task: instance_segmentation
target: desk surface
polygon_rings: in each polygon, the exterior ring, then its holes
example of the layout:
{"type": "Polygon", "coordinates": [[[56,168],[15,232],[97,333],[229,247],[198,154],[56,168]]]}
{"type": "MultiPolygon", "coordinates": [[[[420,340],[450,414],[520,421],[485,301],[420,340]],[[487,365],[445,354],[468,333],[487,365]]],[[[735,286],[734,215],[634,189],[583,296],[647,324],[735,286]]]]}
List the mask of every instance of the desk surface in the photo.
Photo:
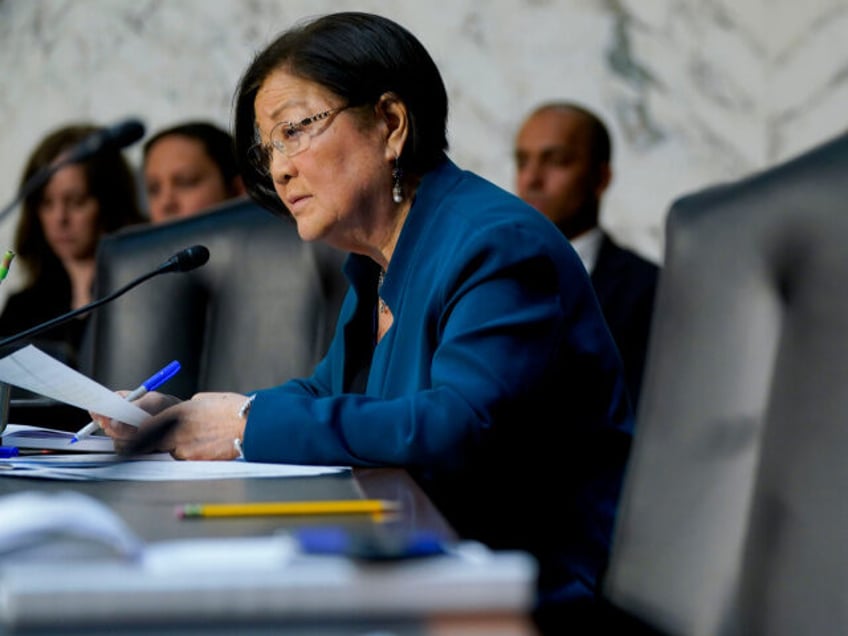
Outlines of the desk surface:
{"type": "Polygon", "coordinates": [[[426,531],[435,533],[447,541],[455,538],[453,531],[438,511],[405,471],[394,469],[369,469],[346,474],[305,477],[163,481],[150,482],[138,481],[71,482],[7,477],[0,478],[0,495],[23,491],[52,492],[71,490],[91,496],[107,504],[145,541],[155,541],[199,537],[258,536],[306,525],[331,523],[367,533],[378,529],[382,532],[426,531]],[[188,503],[260,501],[301,501],[360,498],[386,499],[400,502],[402,512],[376,525],[368,515],[350,515],[331,517],[265,517],[193,520],[180,520],[174,512],[177,506],[188,503]]]}
{"type": "MultiPolygon", "coordinates": [[[[91,496],[107,504],[147,543],[174,539],[264,536],[309,525],[340,525],[352,532],[379,539],[419,531],[434,533],[448,541],[456,539],[453,530],[406,472],[398,469],[357,469],[350,473],[312,477],[231,479],[172,482],[133,482],[125,481],[69,482],[9,477],[0,477],[0,495],[26,491],[51,492],[71,490],[91,496]],[[174,511],[178,505],[197,502],[292,501],[332,499],[355,499],[364,497],[393,500],[401,503],[401,513],[388,519],[376,520],[367,514],[326,517],[272,517],[184,520],[178,518],[174,511]]],[[[247,632],[242,622],[237,627],[238,633],[318,634],[322,636],[360,634],[365,627],[397,634],[507,634],[521,636],[534,633],[526,617],[509,612],[497,613],[484,616],[457,614],[416,617],[412,620],[381,618],[375,625],[363,625],[359,619],[352,625],[334,620],[331,625],[304,623],[301,617],[296,624],[252,625],[247,632]]],[[[236,626],[216,622],[212,632],[209,625],[181,625],[177,633],[231,634],[236,626]]],[[[124,627],[120,633],[141,634],[151,626],[124,627]]],[[[64,631],[61,633],[92,633],[88,628],[75,632],[64,631]]]]}

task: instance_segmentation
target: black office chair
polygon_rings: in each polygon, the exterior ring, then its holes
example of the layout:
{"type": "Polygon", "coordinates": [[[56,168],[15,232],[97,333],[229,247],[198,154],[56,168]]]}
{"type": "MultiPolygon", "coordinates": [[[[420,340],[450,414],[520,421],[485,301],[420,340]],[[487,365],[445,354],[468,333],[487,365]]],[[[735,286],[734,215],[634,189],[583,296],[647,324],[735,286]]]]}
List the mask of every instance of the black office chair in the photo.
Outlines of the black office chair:
{"type": "Polygon", "coordinates": [[[793,160],[736,183],[711,188],[675,202],[668,217],[666,254],[657,297],[644,389],[604,595],[631,629],[617,633],[657,633],[685,636],[846,634],[848,629],[848,313],[848,135],[844,135],[793,160]]]}
{"type": "Polygon", "coordinates": [[[247,199],[238,199],[207,213],[164,224],[128,229],[102,240],[98,249],[95,298],[108,295],[186,247],[198,244],[206,246],[211,254],[207,264],[189,273],[168,273],[149,280],[94,313],[84,341],[81,365],[84,372],[109,388],[130,389],[175,358],[183,369],[160,390],[186,399],[198,391],[250,391],[309,374],[327,349],[347,282],[341,270],[344,254],[318,243],[306,243],[298,237],[294,223],[277,218],[247,199]]]}

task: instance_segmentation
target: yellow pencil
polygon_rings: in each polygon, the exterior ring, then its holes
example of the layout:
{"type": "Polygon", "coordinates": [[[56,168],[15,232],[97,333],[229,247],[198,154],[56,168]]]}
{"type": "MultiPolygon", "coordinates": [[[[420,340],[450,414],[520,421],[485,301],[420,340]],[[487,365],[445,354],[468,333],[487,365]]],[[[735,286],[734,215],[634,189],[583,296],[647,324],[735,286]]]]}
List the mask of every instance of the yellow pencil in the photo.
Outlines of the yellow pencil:
{"type": "Polygon", "coordinates": [[[182,518],[243,517],[247,516],[308,515],[374,514],[395,511],[400,508],[397,502],[383,500],[364,499],[358,500],[263,502],[190,504],[178,507],[177,515],[182,518]]]}

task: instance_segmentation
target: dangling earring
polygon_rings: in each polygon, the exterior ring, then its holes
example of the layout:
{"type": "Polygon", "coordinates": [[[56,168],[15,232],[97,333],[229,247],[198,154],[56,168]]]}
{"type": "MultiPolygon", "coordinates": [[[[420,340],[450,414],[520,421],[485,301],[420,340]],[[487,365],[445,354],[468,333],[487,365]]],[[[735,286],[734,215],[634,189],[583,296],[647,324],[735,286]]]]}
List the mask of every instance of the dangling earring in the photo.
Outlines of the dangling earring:
{"type": "Polygon", "coordinates": [[[401,181],[402,175],[402,171],[399,166],[399,157],[396,157],[395,166],[392,172],[392,178],[393,182],[392,191],[392,198],[395,203],[401,203],[403,200],[403,191],[401,181]]]}

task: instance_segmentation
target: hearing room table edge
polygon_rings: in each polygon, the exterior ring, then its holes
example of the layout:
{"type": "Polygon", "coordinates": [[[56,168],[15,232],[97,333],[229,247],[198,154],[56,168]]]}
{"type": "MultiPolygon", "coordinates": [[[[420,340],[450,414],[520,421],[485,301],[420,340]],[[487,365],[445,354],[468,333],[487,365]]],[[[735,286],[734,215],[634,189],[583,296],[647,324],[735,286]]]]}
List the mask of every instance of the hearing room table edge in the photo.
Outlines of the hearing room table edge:
{"type": "MultiPolygon", "coordinates": [[[[191,538],[264,536],[281,531],[312,525],[332,524],[366,536],[392,536],[415,532],[434,533],[446,541],[457,540],[455,532],[411,477],[402,469],[381,468],[377,469],[355,469],[343,473],[308,477],[255,478],[173,481],[98,481],[94,482],[58,481],[4,476],[0,481],[0,496],[24,491],[49,492],[73,491],[88,495],[108,505],[146,542],[191,538]],[[402,512],[395,517],[378,522],[369,515],[341,515],[329,517],[265,517],[189,520],[179,519],[174,509],[186,503],[266,501],[303,501],[360,498],[383,499],[400,502],[402,512]]],[[[375,625],[235,625],[176,626],[168,634],[225,634],[236,628],[240,634],[312,634],[323,636],[350,636],[363,634],[372,629],[395,636],[470,636],[485,633],[490,636],[534,636],[536,632],[527,616],[506,614],[489,616],[433,616],[422,622],[419,617],[410,622],[401,619],[388,624],[382,619],[375,625]]],[[[140,626],[136,629],[124,629],[119,633],[135,635],[153,633],[149,626],[140,626]]],[[[4,631],[0,626],[0,635],[23,634],[47,634],[43,632],[4,631]]],[[[65,634],[100,633],[96,630],[61,631],[65,634]]]]}

